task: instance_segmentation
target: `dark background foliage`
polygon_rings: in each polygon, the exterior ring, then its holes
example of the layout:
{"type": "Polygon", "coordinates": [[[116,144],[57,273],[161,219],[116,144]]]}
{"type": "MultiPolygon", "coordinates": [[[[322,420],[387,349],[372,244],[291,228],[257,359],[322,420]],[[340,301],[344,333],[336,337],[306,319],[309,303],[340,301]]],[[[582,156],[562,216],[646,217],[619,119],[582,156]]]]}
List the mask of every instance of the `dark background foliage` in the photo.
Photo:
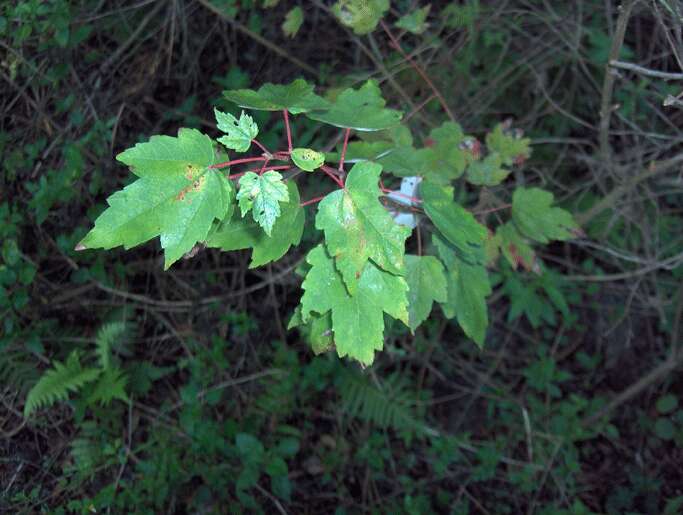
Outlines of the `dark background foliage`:
{"type": "MultiPolygon", "coordinates": [[[[683,410],[679,409],[683,262],[682,171],[683,8],[677,0],[567,1],[528,0],[432,2],[428,31],[417,37],[394,28],[396,19],[424,2],[395,1],[385,18],[407,52],[425,69],[466,131],[480,137],[508,116],[533,139],[533,156],[499,192],[535,183],[553,191],[564,207],[575,213],[588,236],[541,251],[550,271],[539,277],[503,268],[493,271],[498,286],[490,301],[491,326],[482,352],[435,309],[428,324],[413,336],[395,323],[375,364],[366,371],[333,355],[314,356],[303,336],[284,329],[299,296],[301,250],[261,269],[247,270],[249,252],[222,253],[206,250],[165,272],[157,242],[131,250],[73,252],[110,194],[130,180],[128,171],[113,159],[116,153],[154,134],[174,134],[180,126],[197,127],[216,137],[212,106],[234,111],[220,91],[306,77],[322,90],[377,78],[392,106],[405,110],[418,141],[445,118],[428,85],[392,47],[382,28],[360,37],[339,24],[324,1],[268,2],[224,0],[52,1],[26,0],[0,3],[0,433],[0,512],[227,513],[679,513],[683,505],[683,410]],[[130,402],[90,403],[85,391],[25,419],[22,414],[26,393],[50,364],[78,350],[86,361],[105,343],[127,375],[130,402]],[[280,28],[287,12],[300,4],[306,17],[298,35],[288,39],[280,28]],[[608,67],[608,59],[635,64],[641,68],[608,67]],[[109,338],[101,331],[114,323],[124,328],[109,338]]],[[[340,136],[296,117],[292,128],[301,145],[332,149],[340,136]]],[[[280,117],[256,112],[265,145],[281,144],[284,131],[280,117]]],[[[324,191],[308,180],[304,199],[324,191]]],[[[308,226],[303,242],[310,247],[318,235],[308,226]]]]}

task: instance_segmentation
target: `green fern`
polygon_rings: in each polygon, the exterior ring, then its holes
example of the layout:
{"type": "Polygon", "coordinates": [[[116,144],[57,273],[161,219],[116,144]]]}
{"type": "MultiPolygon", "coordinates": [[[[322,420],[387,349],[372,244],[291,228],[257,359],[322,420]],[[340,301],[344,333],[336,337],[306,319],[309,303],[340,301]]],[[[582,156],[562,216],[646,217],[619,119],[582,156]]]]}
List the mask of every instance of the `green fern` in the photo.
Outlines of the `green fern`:
{"type": "Polygon", "coordinates": [[[119,322],[113,322],[102,325],[97,334],[95,341],[95,350],[100,366],[104,370],[108,370],[112,365],[112,350],[119,340],[125,333],[127,329],[127,324],[121,321],[119,322]]]}
{"type": "Polygon", "coordinates": [[[45,372],[38,382],[29,390],[24,409],[24,416],[27,417],[40,407],[48,407],[60,400],[67,400],[69,392],[76,392],[85,384],[94,380],[100,375],[101,370],[92,368],[85,368],[81,366],[79,353],[76,349],[68,357],[65,363],[53,362],[53,368],[45,372]]]}
{"type": "Polygon", "coordinates": [[[87,401],[88,405],[97,402],[103,406],[108,405],[112,400],[117,399],[127,402],[129,399],[125,391],[127,384],[127,378],[124,372],[118,368],[106,368],[99,377],[97,382],[87,401]]]}
{"type": "Polygon", "coordinates": [[[392,374],[385,379],[383,385],[377,386],[371,383],[368,376],[346,371],[340,375],[338,386],[344,408],[347,413],[385,429],[391,428],[397,431],[408,431],[421,432],[423,424],[418,420],[410,406],[412,395],[406,390],[405,383],[398,374],[392,374]]]}

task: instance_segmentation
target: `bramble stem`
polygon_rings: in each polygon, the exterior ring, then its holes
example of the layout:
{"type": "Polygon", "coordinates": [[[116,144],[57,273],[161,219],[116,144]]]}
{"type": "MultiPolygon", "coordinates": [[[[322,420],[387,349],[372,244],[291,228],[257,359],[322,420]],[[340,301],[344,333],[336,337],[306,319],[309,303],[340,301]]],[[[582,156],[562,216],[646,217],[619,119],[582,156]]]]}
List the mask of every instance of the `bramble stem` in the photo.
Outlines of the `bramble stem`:
{"type": "Polygon", "coordinates": [[[225,162],[211,165],[208,168],[213,169],[223,168],[238,164],[254,162],[261,161],[267,161],[267,158],[263,156],[258,156],[260,157],[243,158],[225,162]]]}
{"type": "Polygon", "coordinates": [[[310,199],[307,201],[300,203],[300,206],[303,207],[308,205],[313,204],[320,201],[325,198],[326,195],[322,195],[324,196],[321,196],[310,199]]]}
{"type": "Polygon", "coordinates": [[[410,196],[397,191],[392,190],[381,185],[380,190],[384,193],[392,193],[397,196],[408,199],[412,202],[416,203],[420,203],[423,201],[422,200],[416,197],[410,196]]]}
{"type": "Polygon", "coordinates": [[[348,142],[351,128],[347,128],[345,131],[344,136],[344,141],[339,164],[338,169],[342,173],[344,169],[344,163],[345,157],[347,150],[348,142]]]}
{"type": "Polygon", "coordinates": [[[269,158],[266,158],[266,159],[261,167],[259,171],[259,175],[264,175],[262,174],[266,171],[266,167],[269,161],[269,158]]]}
{"type": "Polygon", "coordinates": [[[288,110],[284,108],[283,112],[284,122],[286,130],[288,145],[288,149],[291,154],[292,148],[292,139],[290,126],[289,121],[288,110]]]}

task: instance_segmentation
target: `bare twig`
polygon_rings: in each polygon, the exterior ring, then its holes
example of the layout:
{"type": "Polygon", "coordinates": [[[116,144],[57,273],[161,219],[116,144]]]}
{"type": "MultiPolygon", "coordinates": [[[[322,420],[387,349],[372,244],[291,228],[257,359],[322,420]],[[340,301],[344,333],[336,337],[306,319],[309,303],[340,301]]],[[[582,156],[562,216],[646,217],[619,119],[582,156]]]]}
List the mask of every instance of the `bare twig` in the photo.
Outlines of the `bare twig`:
{"type": "Polygon", "coordinates": [[[683,73],[678,73],[664,72],[650,69],[631,63],[614,60],[610,60],[608,64],[612,67],[632,71],[641,75],[668,80],[683,80],[683,73]]]}

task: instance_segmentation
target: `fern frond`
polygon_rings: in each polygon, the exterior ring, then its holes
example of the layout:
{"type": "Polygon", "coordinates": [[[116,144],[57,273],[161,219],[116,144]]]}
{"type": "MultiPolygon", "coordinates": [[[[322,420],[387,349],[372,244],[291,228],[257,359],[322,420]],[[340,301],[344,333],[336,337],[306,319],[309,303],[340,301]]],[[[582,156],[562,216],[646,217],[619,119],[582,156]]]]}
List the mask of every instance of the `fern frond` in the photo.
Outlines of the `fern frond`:
{"type": "Polygon", "coordinates": [[[16,350],[11,348],[5,348],[0,354],[0,385],[14,391],[25,394],[29,389],[39,378],[39,371],[36,367],[37,359],[31,359],[31,355],[22,350],[16,350]]]}
{"type": "Polygon", "coordinates": [[[88,399],[88,405],[98,401],[102,406],[106,406],[114,399],[118,399],[126,402],[129,400],[125,390],[127,383],[127,378],[123,370],[116,368],[108,368],[103,371],[88,399]]]}
{"type": "Polygon", "coordinates": [[[69,392],[76,392],[85,384],[97,378],[101,373],[100,369],[82,368],[78,351],[73,351],[68,357],[65,363],[53,362],[53,368],[46,371],[36,384],[29,391],[24,408],[24,416],[27,417],[36,410],[42,407],[48,407],[60,400],[67,400],[69,392]]]}
{"type": "Polygon", "coordinates": [[[120,338],[125,334],[127,327],[125,321],[107,323],[101,326],[95,339],[95,350],[100,366],[104,370],[110,369],[112,363],[112,349],[120,338]]]}
{"type": "Polygon", "coordinates": [[[340,375],[339,389],[345,411],[351,415],[375,424],[382,428],[390,428],[400,431],[418,431],[422,426],[413,413],[409,404],[411,398],[399,376],[395,374],[387,378],[381,388],[372,384],[367,376],[346,371],[340,375]]]}

